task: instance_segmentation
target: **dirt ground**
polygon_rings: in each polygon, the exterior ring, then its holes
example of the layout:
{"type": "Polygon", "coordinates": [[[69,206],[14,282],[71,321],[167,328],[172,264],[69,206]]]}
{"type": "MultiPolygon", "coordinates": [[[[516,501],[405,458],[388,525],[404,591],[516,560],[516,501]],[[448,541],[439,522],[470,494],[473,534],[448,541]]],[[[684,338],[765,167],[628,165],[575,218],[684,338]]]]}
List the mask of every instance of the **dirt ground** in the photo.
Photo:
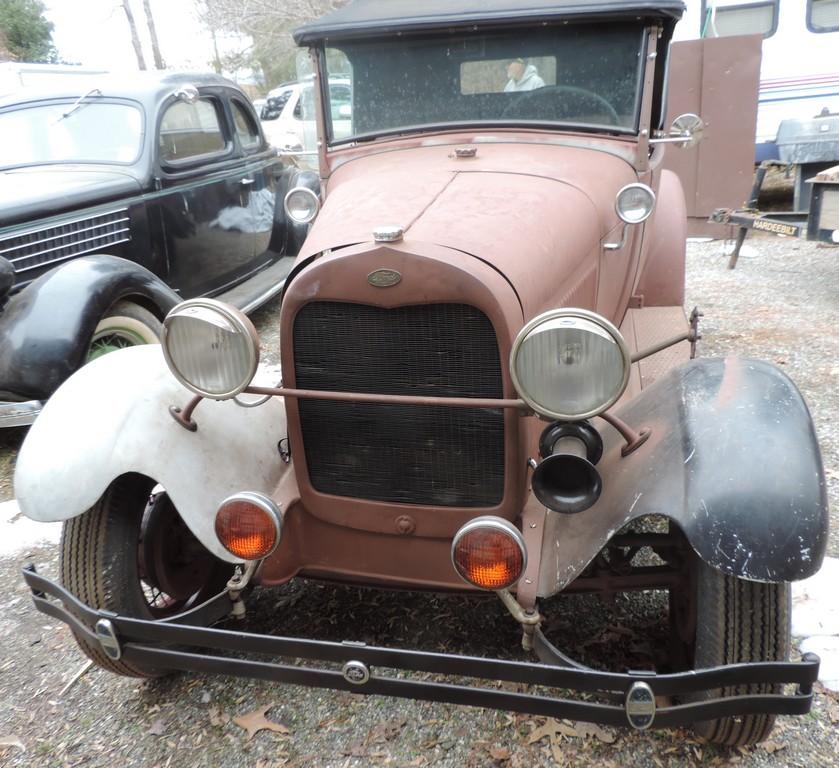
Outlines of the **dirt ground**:
{"type": "MultiPolygon", "coordinates": [[[[812,714],[801,718],[781,718],[769,741],[755,748],[722,751],[702,743],[686,731],[639,734],[469,707],[361,696],[229,678],[182,675],[150,681],[120,678],[93,669],[64,694],[62,690],[85,661],[65,627],[34,610],[18,573],[23,564],[34,561],[46,575],[56,575],[56,554],[51,548],[37,548],[0,560],[0,643],[0,766],[238,767],[353,766],[587,766],[657,768],[684,766],[839,766],[839,700],[819,689],[812,714]],[[250,735],[235,720],[263,709],[274,728],[250,735]]],[[[833,525],[828,553],[839,556],[839,386],[839,250],[781,238],[750,239],[735,272],[727,271],[721,243],[689,244],[687,306],[699,305],[705,311],[701,355],[739,354],[767,359],[785,369],[799,385],[812,410],[823,451],[833,525]]],[[[296,581],[282,591],[256,591],[245,626],[258,632],[362,641],[519,659],[517,627],[496,601],[373,591],[296,581]]],[[[550,638],[588,663],[605,668],[648,664],[660,655],[666,630],[662,596],[649,593],[616,600],[614,606],[579,597],[554,598],[545,605],[550,638]]],[[[0,500],[13,497],[10,475],[21,433],[0,434],[0,500]]],[[[277,361],[276,307],[268,306],[255,315],[268,360],[277,361]]]]}

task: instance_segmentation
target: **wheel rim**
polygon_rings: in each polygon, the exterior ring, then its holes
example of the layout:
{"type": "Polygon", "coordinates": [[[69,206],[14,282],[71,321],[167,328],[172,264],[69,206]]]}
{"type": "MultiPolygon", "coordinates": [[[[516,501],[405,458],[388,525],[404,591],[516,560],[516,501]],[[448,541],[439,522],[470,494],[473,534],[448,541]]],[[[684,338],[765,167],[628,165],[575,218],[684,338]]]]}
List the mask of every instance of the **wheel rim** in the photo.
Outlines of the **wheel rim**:
{"type": "Polygon", "coordinates": [[[89,362],[116,350],[148,343],[146,339],[137,332],[127,328],[114,327],[98,332],[92,339],[89,350],[87,360],[89,362]]]}
{"type": "Polygon", "coordinates": [[[200,543],[183,522],[165,491],[156,489],[151,492],[143,514],[138,551],[138,573],[141,591],[148,609],[155,618],[170,616],[190,608],[215,594],[222,585],[214,578],[218,570],[218,561],[200,543]]]}

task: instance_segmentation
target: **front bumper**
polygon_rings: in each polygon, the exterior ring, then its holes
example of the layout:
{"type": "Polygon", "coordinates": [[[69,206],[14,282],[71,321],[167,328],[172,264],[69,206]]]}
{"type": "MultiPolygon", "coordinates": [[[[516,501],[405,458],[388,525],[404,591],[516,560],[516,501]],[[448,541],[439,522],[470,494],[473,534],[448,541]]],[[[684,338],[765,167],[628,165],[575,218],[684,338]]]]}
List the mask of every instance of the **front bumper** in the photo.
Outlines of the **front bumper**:
{"type": "Polygon", "coordinates": [[[638,729],[674,727],[716,718],[761,713],[800,715],[810,711],[820,658],[806,653],[800,662],[759,662],[670,674],[646,672],[608,673],[579,666],[557,651],[537,628],[534,640],[541,664],[376,647],[354,642],[341,643],[262,635],[199,626],[228,616],[232,603],[226,592],[187,612],[166,620],[137,620],[89,608],[56,583],[38,574],[32,565],[22,571],[38,610],[69,625],[77,635],[100,645],[108,656],[152,668],[216,673],[362,693],[475,706],[638,729]],[[601,703],[537,694],[508,692],[487,685],[439,683],[394,676],[400,671],[433,673],[562,689],[619,702],[601,703]],[[793,693],[739,695],[657,707],[660,697],[679,698],[743,684],[795,684],[793,693]],[[342,666],[297,666],[291,661],[302,660],[342,666]],[[287,663],[253,659],[241,656],[285,657],[287,663]]]}

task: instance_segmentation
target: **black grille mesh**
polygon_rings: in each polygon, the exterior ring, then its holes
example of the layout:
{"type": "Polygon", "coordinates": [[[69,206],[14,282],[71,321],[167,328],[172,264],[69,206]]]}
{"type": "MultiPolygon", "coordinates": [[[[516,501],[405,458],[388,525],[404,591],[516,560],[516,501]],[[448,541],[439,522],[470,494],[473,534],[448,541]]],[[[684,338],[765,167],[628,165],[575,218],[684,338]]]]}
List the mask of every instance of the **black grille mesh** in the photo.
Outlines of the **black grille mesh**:
{"type": "MultiPolygon", "coordinates": [[[[303,400],[299,404],[306,461],[313,487],[322,493],[380,501],[445,506],[470,507],[492,506],[502,501],[504,480],[504,435],[502,411],[494,409],[412,406],[303,400]]],[[[494,329],[486,316],[472,306],[456,304],[420,305],[391,309],[337,302],[311,302],[298,311],[293,329],[296,387],[308,389],[389,394],[499,398],[503,397],[500,361],[494,329]]]]}

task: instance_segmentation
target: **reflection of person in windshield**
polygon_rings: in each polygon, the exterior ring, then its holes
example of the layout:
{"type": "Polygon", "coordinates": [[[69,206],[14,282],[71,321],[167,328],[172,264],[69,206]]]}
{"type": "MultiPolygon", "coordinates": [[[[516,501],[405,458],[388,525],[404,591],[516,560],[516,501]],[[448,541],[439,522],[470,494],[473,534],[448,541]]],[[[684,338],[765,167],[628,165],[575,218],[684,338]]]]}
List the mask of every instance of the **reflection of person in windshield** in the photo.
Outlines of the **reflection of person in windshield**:
{"type": "Polygon", "coordinates": [[[505,92],[510,92],[529,91],[544,87],[545,83],[543,79],[539,76],[535,66],[531,64],[526,65],[523,59],[518,58],[511,61],[507,68],[507,75],[509,79],[504,89],[505,92]]]}

